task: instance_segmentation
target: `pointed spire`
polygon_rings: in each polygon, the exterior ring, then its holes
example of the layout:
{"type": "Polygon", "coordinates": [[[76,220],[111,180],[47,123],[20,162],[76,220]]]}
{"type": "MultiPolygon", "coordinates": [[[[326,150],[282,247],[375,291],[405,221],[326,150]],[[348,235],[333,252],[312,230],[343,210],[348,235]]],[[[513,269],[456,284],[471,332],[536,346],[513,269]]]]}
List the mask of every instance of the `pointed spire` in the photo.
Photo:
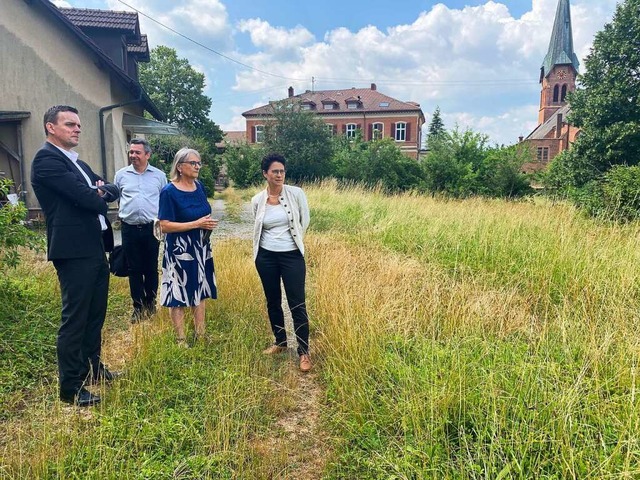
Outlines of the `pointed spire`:
{"type": "Polygon", "coordinates": [[[572,65],[576,72],[578,71],[579,63],[578,59],[573,49],[573,43],[569,0],[559,0],[550,42],[548,51],[542,66],[543,71],[542,74],[545,78],[555,65],[572,65]]]}

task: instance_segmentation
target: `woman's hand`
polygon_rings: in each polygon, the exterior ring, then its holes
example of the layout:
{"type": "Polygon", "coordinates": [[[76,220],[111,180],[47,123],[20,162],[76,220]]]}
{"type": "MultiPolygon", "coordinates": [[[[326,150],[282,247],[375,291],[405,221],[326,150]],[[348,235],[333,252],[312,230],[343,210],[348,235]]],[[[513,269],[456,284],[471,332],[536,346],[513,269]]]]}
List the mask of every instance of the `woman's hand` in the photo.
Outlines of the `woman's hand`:
{"type": "Polygon", "coordinates": [[[210,215],[208,215],[196,220],[196,224],[197,228],[203,229],[206,230],[212,230],[218,225],[218,221],[217,219],[213,219],[210,215]]]}

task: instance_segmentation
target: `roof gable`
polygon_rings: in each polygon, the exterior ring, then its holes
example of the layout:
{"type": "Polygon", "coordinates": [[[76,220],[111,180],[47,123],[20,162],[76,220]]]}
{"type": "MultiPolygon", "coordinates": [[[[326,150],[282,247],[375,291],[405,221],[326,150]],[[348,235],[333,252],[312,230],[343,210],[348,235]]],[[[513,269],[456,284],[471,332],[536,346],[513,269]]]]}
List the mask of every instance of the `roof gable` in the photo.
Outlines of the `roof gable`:
{"type": "Polygon", "coordinates": [[[142,87],[138,81],[132,78],[121,68],[88,36],[65,15],[61,10],[48,0],[31,0],[32,4],[41,6],[49,16],[59,22],[73,34],[77,37],[80,43],[84,45],[95,54],[98,59],[98,64],[103,68],[114,75],[114,78],[118,81],[134,95],[139,97],[141,105],[155,118],[159,120],[163,120],[164,116],[152,101],[142,87]]]}

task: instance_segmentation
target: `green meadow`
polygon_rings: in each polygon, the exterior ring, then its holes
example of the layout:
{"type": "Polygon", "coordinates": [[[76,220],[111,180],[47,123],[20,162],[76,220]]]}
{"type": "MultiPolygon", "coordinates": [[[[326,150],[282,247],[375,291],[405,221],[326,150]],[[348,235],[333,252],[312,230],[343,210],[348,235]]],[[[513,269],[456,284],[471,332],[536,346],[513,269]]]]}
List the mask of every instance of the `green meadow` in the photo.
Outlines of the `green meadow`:
{"type": "MultiPolygon", "coordinates": [[[[15,479],[313,479],[591,479],[640,477],[640,403],[636,386],[640,351],[640,225],[603,224],[580,216],[572,207],[539,199],[514,202],[482,199],[450,200],[407,194],[390,197],[379,192],[327,182],[305,187],[313,219],[306,239],[308,309],[311,317],[313,372],[301,375],[292,356],[264,357],[260,352],[271,340],[262,291],[252,260],[250,240],[226,238],[213,241],[220,298],[207,304],[207,338],[185,350],[175,344],[167,310],[142,324],[130,326],[127,279],[113,278],[105,333],[105,363],[126,373],[111,386],[98,388],[105,401],[90,411],[67,406],[57,400],[55,339],[60,303],[55,273],[42,256],[26,252],[22,265],[3,274],[0,298],[0,422],[0,478],[15,479]]],[[[242,202],[251,192],[233,192],[226,197],[229,222],[239,221],[242,202]]]]}

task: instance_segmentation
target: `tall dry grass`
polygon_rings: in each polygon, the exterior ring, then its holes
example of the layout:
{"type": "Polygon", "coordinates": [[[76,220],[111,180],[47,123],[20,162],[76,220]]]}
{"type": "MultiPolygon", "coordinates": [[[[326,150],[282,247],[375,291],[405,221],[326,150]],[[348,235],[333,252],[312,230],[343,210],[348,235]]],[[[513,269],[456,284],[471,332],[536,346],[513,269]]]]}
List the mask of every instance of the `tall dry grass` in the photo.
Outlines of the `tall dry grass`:
{"type": "MultiPolygon", "coordinates": [[[[315,370],[323,388],[322,415],[328,479],[633,478],[640,477],[640,421],[637,391],[637,366],[640,358],[638,273],[640,268],[638,225],[604,225],[582,218],[569,206],[541,201],[515,202],[480,200],[451,201],[410,195],[388,197],[376,192],[327,184],[305,187],[312,210],[312,228],[307,237],[308,299],[315,370]]],[[[294,478],[292,460],[305,439],[273,448],[274,424],[298,404],[288,392],[296,381],[289,358],[264,358],[259,354],[270,338],[260,285],[252,262],[250,242],[228,240],[214,245],[220,299],[207,306],[209,340],[187,351],[176,348],[166,311],[152,322],[129,329],[127,284],[118,280],[112,284],[108,334],[119,340],[109,348],[107,362],[125,365],[128,375],[103,391],[105,403],[86,414],[57,402],[54,384],[28,390],[36,399],[4,423],[1,478],[294,478]]]]}
{"type": "Polygon", "coordinates": [[[328,420],[341,443],[328,478],[632,478],[640,474],[639,422],[636,377],[640,351],[638,339],[638,273],[640,268],[638,226],[600,225],[578,216],[570,207],[535,201],[512,203],[484,200],[446,201],[409,195],[389,197],[355,188],[339,189],[333,183],[306,190],[313,209],[312,224],[317,232],[308,239],[316,336],[323,359],[322,370],[327,386],[328,420]]]}

